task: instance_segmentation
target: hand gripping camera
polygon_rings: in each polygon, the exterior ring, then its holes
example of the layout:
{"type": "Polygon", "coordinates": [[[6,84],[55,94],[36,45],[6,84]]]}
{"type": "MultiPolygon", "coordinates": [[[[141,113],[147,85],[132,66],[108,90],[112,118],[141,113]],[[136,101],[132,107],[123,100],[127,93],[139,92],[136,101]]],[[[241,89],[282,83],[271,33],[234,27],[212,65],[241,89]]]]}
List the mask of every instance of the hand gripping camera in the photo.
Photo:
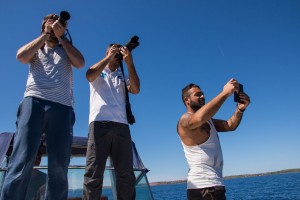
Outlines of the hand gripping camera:
{"type": "Polygon", "coordinates": [[[59,21],[65,28],[66,22],[67,21],[69,20],[71,16],[70,15],[67,11],[61,11],[59,19],[59,21]]]}
{"type": "MultiPolygon", "coordinates": [[[[138,46],[139,46],[139,41],[138,43],[139,38],[138,36],[134,36],[125,44],[125,48],[126,46],[128,50],[131,51],[138,46]]],[[[123,54],[122,56],[121,52],[120,52],[116,54],[116,58],[120,59],[121,61],[123,58],[123,54]]]]}
{"type": "MultiPolygon", "coordinates": [[[[70,19],[71,16],[70,15],[67,11],[61,11],[60,14],[59,21],[64,27],[66,26],[66,22],[70,19]]],[[[70,36],[69,37],[70,42],[72,45],[72,39],[70,34],[68,30],[69,29],[66,29],[66,33],[60,38],[66,38],[66,35],[70,36]]]]}

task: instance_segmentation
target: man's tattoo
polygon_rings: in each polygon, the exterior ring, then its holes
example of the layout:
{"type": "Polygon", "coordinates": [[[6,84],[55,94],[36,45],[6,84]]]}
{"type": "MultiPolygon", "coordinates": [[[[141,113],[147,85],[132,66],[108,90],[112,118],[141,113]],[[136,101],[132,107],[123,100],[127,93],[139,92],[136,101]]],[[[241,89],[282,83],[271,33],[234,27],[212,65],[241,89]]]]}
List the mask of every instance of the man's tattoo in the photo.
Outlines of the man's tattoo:
{"type": "Polygon", "coordinates": [[[184,114],[181,120],[181,125],[184,127],[189,127],[190,126],[190,122],[189,124],[191,117],[191,115],[187,113],[185,114],[184,114]]]}

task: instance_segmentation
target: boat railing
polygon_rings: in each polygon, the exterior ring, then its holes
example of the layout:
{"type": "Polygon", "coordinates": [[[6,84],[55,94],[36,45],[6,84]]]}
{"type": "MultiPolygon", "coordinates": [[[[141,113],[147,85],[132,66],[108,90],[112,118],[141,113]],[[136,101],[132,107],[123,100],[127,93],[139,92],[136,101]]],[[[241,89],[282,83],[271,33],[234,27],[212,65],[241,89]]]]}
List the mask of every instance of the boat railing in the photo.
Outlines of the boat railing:
{"type": "MultiPolygon", "coordinates": [[[[68,181],[69,185],[68,196],[68,200],[78,200],[82,198],[83,181],[84,177],[85,166],[79,165],[68,166],[68,181]]],[[[146,169],[140,169],[134,168],[134,173],[136,177],[136,199],[141,200],[153,200],[153,196],[151,190],[146,174],[148,170],[146,169]]],[[[117,199],[116,192],[116,186],[115,171],[114,167],[106,166],[104,174],[103,186],[102,193],[102,199],[104,200],[117,199]]],[[[31,183],[29,183],[29,189],[33,185],[38,185],[35,183],[39,182],[39,188],[34,189],[30,190],[32,194],[26,194],[32,198],[36,198],[36,196],[40,196],[44,193],[46,181],[47,172],[48,166],[35,166],[33,172],[38,173],[39,180],[37,180],[37,176],[32,176],[31,183]],[[43,181],[41,182],[41,178],[43,181]]],[[[5,174],[7,170],[7,167],[0,167],[0,193],[3,183],[5,174]]]]}

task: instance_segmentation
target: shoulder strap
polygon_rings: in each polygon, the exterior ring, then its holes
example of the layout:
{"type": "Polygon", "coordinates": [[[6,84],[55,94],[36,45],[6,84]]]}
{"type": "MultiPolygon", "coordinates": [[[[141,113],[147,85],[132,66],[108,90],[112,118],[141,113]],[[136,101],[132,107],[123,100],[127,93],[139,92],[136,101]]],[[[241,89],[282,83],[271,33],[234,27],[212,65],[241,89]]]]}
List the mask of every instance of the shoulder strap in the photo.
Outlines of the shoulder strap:
{"type": "Polygon", "coordinates": [[[134,122],[135,124],[135,119],[133,115],[131,110],[131,106],[129,100],[128,88],[127,87],[126,80],[124,72],[123,65],[122,61],[120,62],[120,66],[122,73],[122,74],[124,78],[125,87],[126,103],[126,111],[127,119],[128,123],[132,125],[134,122]]]}
{"type": "Polygon", "coordinates": [[[123,63],[121,60],[120,65],[120,66],[122,73],[122,74],[124,78],[125,88],[126,102],[127,103],[128,102],[129,104],[129,97],[128,90],[126,82],[126,80],[123,67],[123,63]]]}

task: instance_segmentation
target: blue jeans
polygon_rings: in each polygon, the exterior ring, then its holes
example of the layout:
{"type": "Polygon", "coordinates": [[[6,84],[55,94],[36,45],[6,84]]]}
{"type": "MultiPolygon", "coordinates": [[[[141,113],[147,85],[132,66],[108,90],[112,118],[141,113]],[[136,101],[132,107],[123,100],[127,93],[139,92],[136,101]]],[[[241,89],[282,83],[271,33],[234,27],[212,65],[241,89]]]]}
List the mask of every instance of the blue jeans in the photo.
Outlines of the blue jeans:
{"type": "Polygon", "coordinates": [[[23,200],[26,196],[26,192],[30,179],[41,137],[44,132],[46,137],[48,160],[48,169],[46,191],[46,200],[63,200],[67,199],[68,187],[67,171],[70,160],[71,148],[73,136],[73,127],[75,120],[75,115],[72,107],[32,97],[25,97],[18,108],[16,127],[17,128],[14,140],[14,145],[12,154],[8,166],[8,170],[4,182],[1,194],[0,200],[23,200]]]}

